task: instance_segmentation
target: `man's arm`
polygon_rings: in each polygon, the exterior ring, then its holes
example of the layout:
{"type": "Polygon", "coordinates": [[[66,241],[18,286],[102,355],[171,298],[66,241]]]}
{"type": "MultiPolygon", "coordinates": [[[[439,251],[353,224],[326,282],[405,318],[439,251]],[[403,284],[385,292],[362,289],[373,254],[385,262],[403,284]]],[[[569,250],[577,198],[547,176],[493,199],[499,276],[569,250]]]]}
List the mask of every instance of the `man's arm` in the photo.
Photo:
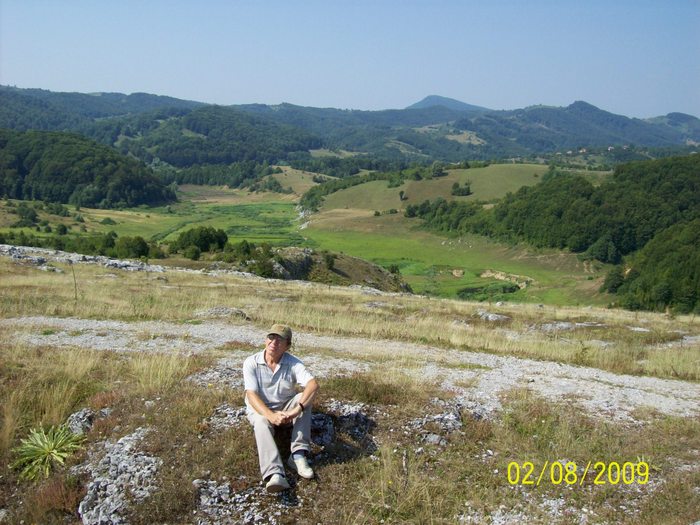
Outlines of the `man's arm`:
{"type": "MultiPolygon", "coordinates": [[[[318,383],[315,378],[311,378],[307,383],[298,402],[305,407],[309,407],[317,395],[319,388],[318,383]]],[[[300,405],[298,405],[293,409],[286,412],[281,412],[287,417],[287,422],[295,417],[299,416],[303,411],[300,405]]]]}
{"type": "Polygon", "coordinates": [[[318,383],[314,377],[313,379],[309,380],[302,393],[302,395],[299,401],[305,407],[310,405],[313,401],[318,393],[319,387],[318,383]]]}
{"type": "Polygon", "coordinates": [[[264,417],[274,425],[280,425],[286,423],[288,418],[287,414],[281,411],[274,411],[267,406],[255,390],[246,390],[246,397],[253,410],[264,417]]]}

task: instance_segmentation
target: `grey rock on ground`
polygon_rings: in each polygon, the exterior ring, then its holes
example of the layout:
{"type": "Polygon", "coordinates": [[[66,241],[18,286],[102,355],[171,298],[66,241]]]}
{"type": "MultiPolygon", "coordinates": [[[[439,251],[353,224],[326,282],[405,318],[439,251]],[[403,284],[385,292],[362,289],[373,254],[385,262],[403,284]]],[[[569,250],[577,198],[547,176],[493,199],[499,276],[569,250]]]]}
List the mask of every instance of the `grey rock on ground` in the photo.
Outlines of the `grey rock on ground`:
{"type": "Polygon", "coordinates": [[[133,433],[123,437],[115,443],[104,442],[105,455],[95,463],[89,462],[82,468],[90,473],[92,478],[87,487],[87,493],[79,505],[78,511],[84,525],[121,525],[126,523],[125,513],[128,505],[126,495],[137,501],[145,499],[155,490],[154,481],[155,475],[162,464],[161,460],[138,451],[137,447],[149,430],[141,427],[133,433]]]}
{"type": "Polygon", "coordinates": [[[502,322],[509,321],[511,318],[508,316],[502,314],[498,314],[482,310],[478,310],[477,314],[479,318],[485,321],[492,322],[502,322]]]}
{"type": "MultiPolygon", "coordinates": [[[[288,490],[271,499],[261,484],[239,491],[234,490],[229,481],[218,482],[213,480],[203,479],[195,479],[192,483],[196,491],[197,509],[194,515],[196,525],[217,525],[256,524],[277,525],[284,512],[291,507],[301,507],[303,502],[288,490]]],[[[245,476],[239,480],[245,482],[245,476]]]]}
{"type": "Polygon", "coordinates": [[[96,419],[100,419],[109,416],[111,409],[107,408],[103,408],[97,412],[89,408],[84,408],[70,415],[67,419],[66,423],[73,434],[80,435],[86,434],[92,427],[96,419]]]}

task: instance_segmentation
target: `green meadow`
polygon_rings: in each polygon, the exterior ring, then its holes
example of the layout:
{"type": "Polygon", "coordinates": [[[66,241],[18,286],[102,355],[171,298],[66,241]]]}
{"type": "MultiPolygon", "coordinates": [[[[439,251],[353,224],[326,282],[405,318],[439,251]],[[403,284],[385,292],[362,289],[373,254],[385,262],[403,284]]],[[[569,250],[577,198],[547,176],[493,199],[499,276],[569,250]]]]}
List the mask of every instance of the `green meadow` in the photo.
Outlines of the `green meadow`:
{"type": "MultiPolygon", "coordinates": [[[[420,180],[407,180],[400,186],[389,189],[387,181],[375,181],[352,187],[327,196],[322,209],[327,210],[338,208],[353,208],[383,211],[393,208],[402,209],[411,204],[418,204],[426,200],[433,200],[440,197],[450,200],[467,201],[476,200],[490,202],[503,197],[509,192],[516,192],[520,187],[533,185],[539,182],[548,169],[547,165],[537,164],[493,164],[482,168],[460,169],[448,170],[444,177],[420,180]],[[469,181],[472,192],[469,196],[451,197],[452,184],[457,183],[461,186],[469,181]],[[403,201],[399,196],[403,190],[403,201]]],[[[595,184],[599,183],[610,172],[582,171],[572,171],[583,176],[595,184]]]]}
{"type": "MultiPolygon", "coordinates": [[[[343,253],[365,259],[385,267],[396,266],[415,292],[453,298],[464,288],[478,288],[511,279],[521,282],[528,281],[528,286],[506,296],[508,300],[554,304],[606,304],[610,298],[597,292],[606,270],[602,265],[581,262],[574,254],[507,245],[474,235],[448,237],[424,230],[420,220],[404,218],[402,211],[405,205],[439,197],[492,201],[524,185],[535,184],[548,169],[543,165],[497,164],[482,168],[450,170],[446,176],[431,180],[407,181],[400,187],[388,188],[388,181],[375,181],[349,188],[327,196],[321,210],[301,222],[296,208],[301,190],[310,187],[312,174],[288,169],[275,176],[296,191],[290,194],[256,193],[219,187],[184,185],[180,188],[179,201],[169,206],[120,210],[83,209],[76,211],[70,206],[71,217],[60,217],[40,212],[39,216],[53,226],[62,223],[70,227],[69,235],[114,231],[120,236],[140,236],[150,241],[166,242],[174,240],[179,233],[196,226],[208,226],[223,229],[232,241],[266,242],[276,246],[303,246],[343,253]],[[463,184],[469,180],[474,194],[467,197],[451,197],[450,192],[454,181],[463,184]],[[75,213],[80,213],[84,222],[75,222],[75,213]],[[398,191],[404,191],[404,200],[400,200],[398,191]],[[481,277],[484,272],[492,272],[490,276],[481,277]],[[494,280],[493,273],[497,273],[500,281],[494,280]],[[398,211],[392,214],[386,213],[392,208],[398,211]]],[[[15,217],[6,203],[0,203],[0,231],[8,229],[15,217]]],[[[606,174],[582,172],[598,182],[606,174]]],[[[42,231],[24,229],[37,235],[48,235],[42,231]]]]}
{"type": "Polygon", "coordinates": [[[415,292],[446,297],[456,297],[458,291],[466,287],[480,287],[494,282],[494,278],[481,278],[481,274],[488,270],[533,280],[528,287],[509,296],[511,300],[557,304],[605,304],[608,300],[597,292],[605,272],[601,266],[593,267],[578,260],[577,255],[547,250],[536,251],[519,246],[507,246],[476,235],[447,238],[422,230],[418,219],[407,219],[400,215],[387,215],[376,217],[370,214],[361,215],[349,210],[320,213],[303,232],[309,245],[356,256],[386,267],[396,264],[415,292]]]}
{"type": "MultiPolygon", "coordinates": [[[[398,187],[388,188],[388,181],[373,181],[337,192],[326,197],[321,212],[311,217],[309,227],[302,232],[311,245],[360,257],[384,266],[398,265],[404,278],[416,292],[454,298],[460,290],[469,287],[481,287],[495,282],[493,278],[481,278],[481,274],[487,270],[533,280],[527,287],[508,296],[510,300],[556,304],[605,304],[610,299],[597,292],[605,273],[605,267],[581,262],[575,254],[506,245],[475,235],[450,238],[423,230],[419,219],[405,219],[401,211],[408,205],[438,198],[491,202],[526,185],[535,185],[547,171],[547,166],[536,164],[495,164],[482,168],[449,170],[444,177],[417,181],[411,180],[398,187]],[[461,185],[469,181],[473,194],[465,197],[451,197],[451,189],[455,181],[461,185]],[[386,214],[391,209],[397,210],[397,214],[386,214]]],[[[576,172],[598,184],[608,172],[576,172]]]]}
{"type": "MultiPolygon", "coordinates": [[[[297,233],[295,202],[290,197],[282,198],[277,194],[251,194],[245,191],[214,187],[183,186],[178,196],[180,201],[169,206],[147,208],[143,207],[123,210],[108,210],[83,208],[77,213],[72,206],[67,206],[71,213],[71,217],[60,217],[39,212],[40,219],[48,220],[51,225],[65,224],[71,228],[71,234],[77,235],[83,225],[87,233],[106,233],[113,230],[120,236],[140,236],[147,240],[166,242],[174,240],[180,233],[196,226],[208,226],[223,229],[233,243],[244,239],[258,243],[267,242],[274,245],[298,245],[304,240],[297,233]],[[73,218],[76,213],[80,214],[84,222],[79,224],[73,218]],[[107,219],[114,222],[103,223],[107,219]]],[[[6,204],[0,204],[0,231],[7,230],[16,217],[10,214],[6,204]]],[[[43,234],[32,229],[24,228],[25,233],[43,234]]]]}

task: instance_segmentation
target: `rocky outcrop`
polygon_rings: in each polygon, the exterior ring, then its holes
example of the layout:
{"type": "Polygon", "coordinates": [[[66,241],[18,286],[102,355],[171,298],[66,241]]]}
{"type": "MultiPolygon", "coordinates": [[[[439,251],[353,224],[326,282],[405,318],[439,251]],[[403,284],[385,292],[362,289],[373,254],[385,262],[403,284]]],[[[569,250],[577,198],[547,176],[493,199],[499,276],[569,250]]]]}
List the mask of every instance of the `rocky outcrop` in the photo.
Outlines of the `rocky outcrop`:
{"type": "Polygon", "coordinates": [[[96,419],[100,419],[109,416],[111,409],[107,408],[102,409],[97,412],[89,408],[85,408],[74,413],[69,416],[66,423],[71,432],[77,435],[84,435],[91,429],[96,419]]]}
{"type": "Polygon", "coordinates": [[[308,279],[309,274],[314,264],[314,251],[307,248],[286,248],[278,250],[277,256],[281,259],[275,267],[275,270],[281,278],[285,279],[300,280],[304,280],[308,279]]]}
{"type": "Polygon", "coordinates": [[[87,493],[79,505],[78,511],[84,525],[121,525],[127,523],[125,516],[127,508],[127,493],[133,501],[141,501],[150,495],[155,489],[154,480],[155,476],[163,461],[139,451],[138,446],[149,430],[145,428],[139,428],[133,433],[123,437],[115,443],[107,442],[103,443],[105,454],[95,463],[88,462],[83,468],[92,478],[87,487],[87,493]]]}
{"type": "Polygon", "coordinates": [[[511,317],[501,314],[494,313],[483,310],[479,310],[476,315],[482,320],[490,322],[503,322],[510,321],[511,317]]]}

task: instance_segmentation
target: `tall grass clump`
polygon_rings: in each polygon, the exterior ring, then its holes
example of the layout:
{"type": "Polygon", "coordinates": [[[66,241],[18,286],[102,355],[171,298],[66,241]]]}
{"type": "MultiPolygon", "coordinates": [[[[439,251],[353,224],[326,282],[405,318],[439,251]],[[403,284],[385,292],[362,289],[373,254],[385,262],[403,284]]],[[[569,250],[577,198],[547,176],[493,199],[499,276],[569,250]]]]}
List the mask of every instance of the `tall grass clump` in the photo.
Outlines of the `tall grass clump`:
{"type": "Polygon", "coordinates": [[[401,410],[410,411],[420,409],[434,396],[439,392],[439,388],[399,371],[389,369],[366,373],[356,372],[348,376],[338,376],[326,379],[323,383],[323,395],[340,399],[357,401],[371,405],[389,405],[398,406],[401,410]]]}
{"type": "Polygon", "coordinates": [[[424,459],[402,450],[395,449],[385,444],[376,454],[378,461],[368,463],[364,462],[361,468],[363,481],[358,490],[352,517],[346,515],[346,523],[447,523],[446,517],[453,514],[463,496],[459,487],[445,485],[442,480],[426,476],[424,459]]]}
{"type": "Polygon", "coordinates": [[[152,395],[169,389],[191,372],[192,364],[192,357],[175,354],[151,354],[141,353],[128,360],[129,373],[134,385],[135,393],[142,395],[152,395]]]}
{"type": "Polygon", "coordinates": [[[22,411],[20,407],[21,401],[21,393],[14,390],[5,393],[4,389],[0,389],[2,396],[2,402],[0,406],[0,457],[7,454],[15,436],[16,431],[20,423],[22,416],[22,411]]]}
{"type": "Polygon", "coordinates": [[[0,455],[6,454],[18,431],[43,424],[50,425],[61,425],[71,413],[94,394],[105,389],[110,381],[109,376],[117,371],[108,364],[111,360],[109,355],[87,350],[31,348],[21,344],[1,344],[0,351],[3,365],[0,369],[0,420],[2,424],[0,431],[0,455]]]}

